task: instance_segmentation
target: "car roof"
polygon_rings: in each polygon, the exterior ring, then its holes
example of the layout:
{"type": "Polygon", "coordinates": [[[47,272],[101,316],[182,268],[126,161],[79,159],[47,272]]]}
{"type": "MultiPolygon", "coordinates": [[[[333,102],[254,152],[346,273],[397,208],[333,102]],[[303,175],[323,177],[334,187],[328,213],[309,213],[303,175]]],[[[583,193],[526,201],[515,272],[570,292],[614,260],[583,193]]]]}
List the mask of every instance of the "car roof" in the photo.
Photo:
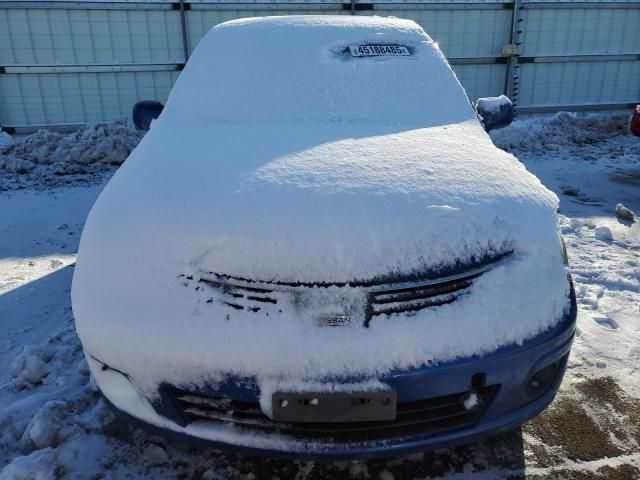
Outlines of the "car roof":
{"type": "Polygon", "coordinates": [[[394,18],[339,16],[290,16],[239,19],[217,25],[200,42],[173,89],[164,115],[182,123],[233,122],[341,122],[381,124],[404,124],[424,126],[465,121],[474,116],[465,93],[436,43],[413,21],[394,18]],[[402,47],[408,55],[355,56],[349,48],[365,45],[402,47]]]}

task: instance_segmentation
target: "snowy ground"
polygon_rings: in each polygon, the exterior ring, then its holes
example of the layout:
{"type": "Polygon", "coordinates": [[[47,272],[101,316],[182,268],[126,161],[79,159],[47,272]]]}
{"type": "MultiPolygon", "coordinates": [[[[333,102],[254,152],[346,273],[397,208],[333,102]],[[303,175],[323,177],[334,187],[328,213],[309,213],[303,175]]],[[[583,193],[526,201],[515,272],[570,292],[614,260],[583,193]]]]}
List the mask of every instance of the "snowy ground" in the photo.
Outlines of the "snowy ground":
{"type": "Polygon", "coordinates": [[[69,296],[75,254],[85,216],[103,185],[141,137],[126,123],[118,122],[103,128],[90,127],[72,135],[41,133],[13,142],[0,134],[0,325],[4,333],[0,338],[0,426],[0,479],[160,478],[249,479],[379,478],[383,479],[444,478],[623,479],[640,478],[640,224],[615,218],[615,207],[618,202],[640,213],[640,139],[627,135],[627,116],[604,116],[577,117],[561,114],[544,119],[521,121],[492,135],[498,145],[514,153],[561,198],[561,220],[579,300],[578,334],[560,395],[545,413],[520,429],[478,444],[388,460],[334,463],[296,462],[242,457],[174,445],[118,422],[102,404],[93,388],[74,328],[69,296]]]}

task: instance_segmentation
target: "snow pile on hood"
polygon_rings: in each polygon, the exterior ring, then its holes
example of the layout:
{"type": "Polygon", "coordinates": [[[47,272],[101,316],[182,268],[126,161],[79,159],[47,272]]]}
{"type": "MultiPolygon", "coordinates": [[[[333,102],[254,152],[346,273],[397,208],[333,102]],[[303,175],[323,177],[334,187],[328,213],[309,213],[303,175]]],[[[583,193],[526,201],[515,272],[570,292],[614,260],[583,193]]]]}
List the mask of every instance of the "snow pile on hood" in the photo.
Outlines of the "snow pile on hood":
{"type": "MultiPolygon", "coordinates": [[[[562,264],[556,217],[557,199],[511,155],[496,148],[479,124],[458,81],[431,39],[412,21],[375,18],[294,17],[235,21],[214,28],[203,40],[180,77],[160,118],[102,193],[85,224],[71,293],[78,331],[87,353],[133,376],[141,387],[152,390],[160,382],[200,382],[216,373],[309,379],[346,374],[373,374],[492,351],[504,344],[518,343],[558,323],[567,305],[566,271],[562,264]],[[470,293],[449,306],[423,310],[414,316],[390,316],[365,329],[360,322],[347,329],[321,328],[312,317],[288,308],[268,319],[248,311],[240,312],[220,302],[208,302],[197,290],[184,286],[183,276],[213,272],[262,281],[344,282],[431,271],[472,261],[513,249],[510,261],[481,276],[470,293]],[[348,45],[378,42],[409,45],[415,53],[412,57],[348,58],[342,52],[348,45]]],[[[357,300],[357,289],[346,288],[337,303],[357,300]]]]}
{"type": "Polygon", "coordinates": [[[144,133],[135,129],[130,120],[124,118],[105,124],[91,124],[67,134],[43,130],[0,146],[0,191],[17,189],[35,185],[40,188],[53,187],[72,184],[91,182],[107,171],[112,171],[114,166],[121,165],[137,145],[144,133]]]}

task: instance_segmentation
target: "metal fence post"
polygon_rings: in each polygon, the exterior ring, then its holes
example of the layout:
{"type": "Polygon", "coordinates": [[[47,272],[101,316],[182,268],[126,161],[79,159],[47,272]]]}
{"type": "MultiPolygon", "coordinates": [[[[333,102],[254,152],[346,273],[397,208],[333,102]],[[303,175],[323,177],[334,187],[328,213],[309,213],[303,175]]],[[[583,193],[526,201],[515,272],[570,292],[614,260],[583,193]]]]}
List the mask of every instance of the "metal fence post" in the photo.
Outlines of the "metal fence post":
{"type": "Polygon", "coordinates": [[[190,50],[188,34],[188,30],[186,16],[186,11],[185,4],[184,0],[180,0],[179,3],[180,18],[181,24],[181,30],[183,46],[184,58],[184,62],[186,63],[188,59],[190,54],[190,50]]]}
{"type": "Polygon", "coordinates": [[[504,87],[504,94],[510,98],[515,106],[517,106],[518,97],[519,71],[518,58],[521,44],[520,37],[522,33],[522,26],[523,20],[521,17],[521,0],[513,0],[511,20],[511,28],[509,40],[509,45],[503,46],[503,55],[507,56],[507,66],[504,87]]]}

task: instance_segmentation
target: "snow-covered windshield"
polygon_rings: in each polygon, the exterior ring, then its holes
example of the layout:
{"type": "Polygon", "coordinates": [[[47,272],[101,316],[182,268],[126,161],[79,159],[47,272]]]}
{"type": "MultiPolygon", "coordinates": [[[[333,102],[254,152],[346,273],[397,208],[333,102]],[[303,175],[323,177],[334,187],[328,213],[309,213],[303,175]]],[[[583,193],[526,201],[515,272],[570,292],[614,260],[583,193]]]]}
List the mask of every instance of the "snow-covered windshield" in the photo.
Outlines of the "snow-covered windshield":
{"type": "Polygon", "coordinates": [[[474,118],[474,113],[463,90],[437,45],[414,22],[374,17],[301,16],[247,19],[224,23],[212,29],[200,43],[172,91],[163,120],[182,124],[220,122],[318,123],[338,122],[423,126],[431,126],[456,123],[474,118]],[[375,55],[369,57],[367,48],[353,49],[359,46],[369,46],[375,55]],[[385,52],[376,46],[386,46],[385,52]]]}

